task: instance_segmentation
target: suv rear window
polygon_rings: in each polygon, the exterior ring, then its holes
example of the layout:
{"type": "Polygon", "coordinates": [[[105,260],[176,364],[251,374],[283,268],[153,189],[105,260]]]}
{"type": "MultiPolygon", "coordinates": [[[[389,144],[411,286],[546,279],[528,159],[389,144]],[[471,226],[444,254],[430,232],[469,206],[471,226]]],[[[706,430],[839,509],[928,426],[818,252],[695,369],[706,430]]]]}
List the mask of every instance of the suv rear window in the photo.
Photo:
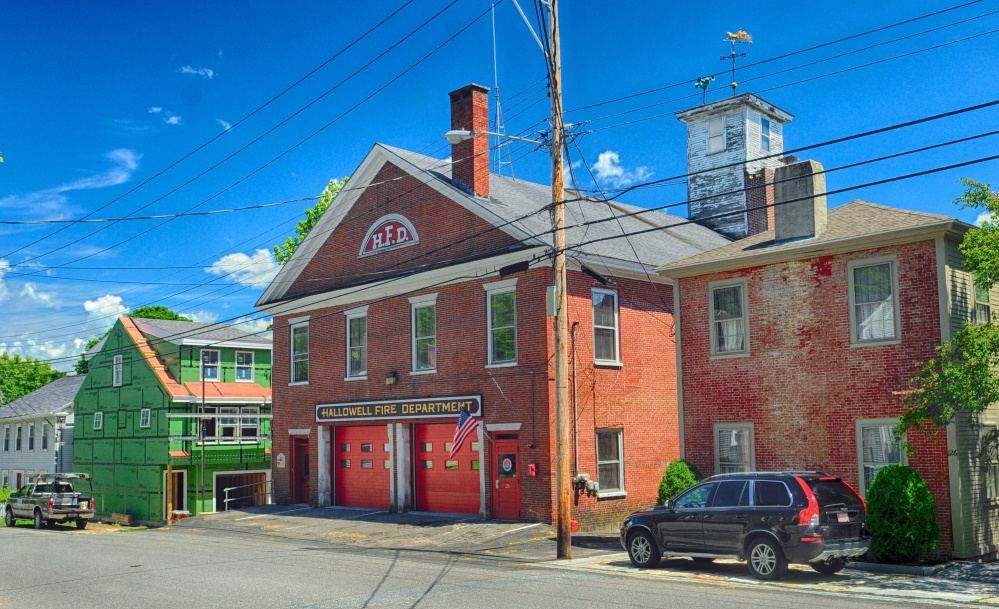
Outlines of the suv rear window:
{"type": "Polygon", "coordinates": [[[829,505],[844,504],[848,507],[861,507],[861,501],[857,494],[844,483],[840,480],[823,480],[813,480],[808,482],[815,495],[820,507],[824,507],[829,505]]]}
{"type": "Polygon", "coordinates": [[[755,506],[778,507],[785,507],[791,505],[791,497],[784,483],[775,481],[755,481],[755,493],[754,502],[755,506]]]}
{"type": "Polygon", "coordinates": [[[711,507],[717,508],[724,507],[734,507],[749,506],[749,494],[747,481],[725,481],[721,482],[712,499],[711,507]]]}

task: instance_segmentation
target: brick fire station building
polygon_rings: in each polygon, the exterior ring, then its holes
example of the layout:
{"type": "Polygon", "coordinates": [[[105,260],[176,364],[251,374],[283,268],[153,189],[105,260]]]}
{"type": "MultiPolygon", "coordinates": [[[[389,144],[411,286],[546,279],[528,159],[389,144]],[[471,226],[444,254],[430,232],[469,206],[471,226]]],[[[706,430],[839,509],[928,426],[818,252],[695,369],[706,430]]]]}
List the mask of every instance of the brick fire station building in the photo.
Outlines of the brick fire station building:
{"type": "MultiPolygon", "coordinates": [[[[488,136],[479,135],[452,148],[452,163],[377,143],[256,305],[274,318],[273,409],[274,484],[276,502],[481,514],[492,518],[552,521],[554,506],[554,340],[548,300],[551,273],[550,187],[489,173],[488,136]],[[449,454],[459,411],[463,406],[480,421],[479,430],[452,459],[449,454]]],[[[583,528],[618,520],[621,515],[654,503],[663,468],[680,455],[671,280],[651,272],[656,267],[720,246],[730,240],[707,227],[682,223],[685,219],[660,213],[614,218],[639,208],[581,198],[567,203],[567,227],[602,219],[612,220],[570,229],[569,322],[572,332],[570,367],[574,410],[574,471],[582,478],[572,510],[583,528]],[[632,238],[589,243],[592,239],[660,227],[632,238]]],[[[488,130],[487,88],[471,85],[450,93],[452,129],[488,130]]]]}

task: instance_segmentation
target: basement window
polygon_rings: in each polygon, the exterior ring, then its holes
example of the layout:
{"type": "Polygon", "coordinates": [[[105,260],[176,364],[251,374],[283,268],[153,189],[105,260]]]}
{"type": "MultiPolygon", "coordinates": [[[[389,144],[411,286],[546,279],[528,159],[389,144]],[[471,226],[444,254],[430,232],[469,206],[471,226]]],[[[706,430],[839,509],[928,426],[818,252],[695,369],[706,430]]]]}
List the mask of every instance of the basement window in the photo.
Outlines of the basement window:
{"type": "Polygon", "coordinates": [[[724,151],[726,147],[725,134],[725,121],[724,117],[717,117],[709,120],[708,125],[708,136],[707,153],[711,154],[724,151]]]}

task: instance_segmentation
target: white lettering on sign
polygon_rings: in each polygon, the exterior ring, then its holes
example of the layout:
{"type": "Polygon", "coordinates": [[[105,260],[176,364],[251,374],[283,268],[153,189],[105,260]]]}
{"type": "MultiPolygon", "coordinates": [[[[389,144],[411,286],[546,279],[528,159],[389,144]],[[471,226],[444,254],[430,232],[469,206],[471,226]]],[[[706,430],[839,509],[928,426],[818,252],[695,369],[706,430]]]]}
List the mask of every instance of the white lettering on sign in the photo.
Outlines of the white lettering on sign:
{"type": "Polygon", "coordinates": [[[372,225],[364,239],[359,256],[363,256],[418,243],[419,239],[414,227],[405,217],[395,214],[391,214],[382,217],[372,225]]]}

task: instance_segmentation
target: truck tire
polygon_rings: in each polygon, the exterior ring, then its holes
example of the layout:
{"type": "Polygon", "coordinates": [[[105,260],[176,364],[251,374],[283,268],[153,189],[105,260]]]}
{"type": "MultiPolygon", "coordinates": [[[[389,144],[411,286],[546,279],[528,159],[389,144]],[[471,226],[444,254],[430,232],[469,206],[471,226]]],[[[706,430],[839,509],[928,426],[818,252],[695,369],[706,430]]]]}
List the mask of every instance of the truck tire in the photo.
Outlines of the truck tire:
{"type": "Polygon", "coordinates": [[[76,528],[79,530],[83,530],[87,527],[88,521],[83,519],[77,519],[75,522],[76,528]]]}
{"type": "Polygon", "coordinates": [[[14,527],[16,522],[14,517],[12,508],[7,507],[5,511],[4,518],[4,523],[6,527],[14,527]]]}
{"type": "Polygon", "coordinates": [[[40,509],[36,508],[34,512],[34,518],[33,525],[35,529],[39,529],[43,528],[44,522],[41,511],[40,509]]]}

